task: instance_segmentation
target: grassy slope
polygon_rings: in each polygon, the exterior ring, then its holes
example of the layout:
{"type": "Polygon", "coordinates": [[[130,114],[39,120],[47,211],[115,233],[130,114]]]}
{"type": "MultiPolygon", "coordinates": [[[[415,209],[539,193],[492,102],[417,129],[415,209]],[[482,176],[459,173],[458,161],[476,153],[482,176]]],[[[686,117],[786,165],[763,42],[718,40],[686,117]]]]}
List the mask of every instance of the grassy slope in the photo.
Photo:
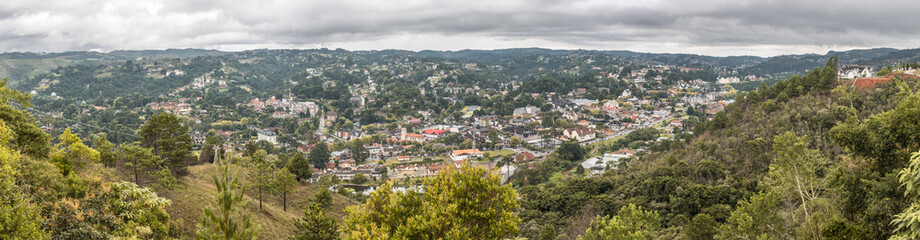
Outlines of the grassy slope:
{"type": "MultiPolygon", "coordinates": [[[[190,174],[179,179],[180,186],[176,190],[158,191],[159,196],[170,199],[172,203],[167,209],[172,219],[181,230],[180,235],[182,239],[193,239],[205,207],[216,209],[216,191],[213,182],[214,166],[209,164],[189,166],[190,174]]],[[[294,231],[294,219],[302,217],[302,211],[318,189],[314,184],[302,184],[294,188],[294,193],[288,195],[287,212],[283,211],[282,201],[280,194],[263,195],[263,209],[260,211],[257,191],[253,189],[247,190],[246,204],[239,211],[250,216],[251,220],[259,229],[259,239],[287,239],[294,231]]],[[[348,206],[358,204],[355,200],[333,193],[333,205],[329,211],[331,215],[337,218],[341,225],[344,215],[344,209],[348,206]]],[[[101,178],[106,181],[127,181],[132,178],[123,173],[111,173],[112,169],[106,168],[109,173],[102,174],[101,178]]],[[[106,171],[94,171],[98,173],[106,171]]]]}
{"type": "Polygon", "coordinates": [[[59,66],[66,66],[74,63],[74,61],[61,58],[53,58],[49,59],[0,59],[0,78],[10,77],[10,82],[15,85],[24,80],[23,78],[32,77],[41,73],[47,72],[59,66]],[[17,71],[21,74],[25,74],[25,76],[13,76],[13,71],[17,71]]]}

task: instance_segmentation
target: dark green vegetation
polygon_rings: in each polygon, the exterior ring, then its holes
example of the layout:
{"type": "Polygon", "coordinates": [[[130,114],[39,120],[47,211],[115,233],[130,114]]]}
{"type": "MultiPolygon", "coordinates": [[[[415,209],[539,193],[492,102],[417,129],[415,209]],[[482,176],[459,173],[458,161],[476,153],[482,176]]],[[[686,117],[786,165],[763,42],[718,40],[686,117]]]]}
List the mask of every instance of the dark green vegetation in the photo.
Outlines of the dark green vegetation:
{"type": "MultiPolygon", "coordinates": [[[[0,84],[0,194],[0,238],[42,239],[174,238],[232,236],[267,238],[378,238],[386,236],[419,239],[440,237],[486,239],[520,236],[532,239],[619,238],[650,239],[885,239],[894,234],[907,238],[916,237],[918,157],[908,158],[920,149],[920,88],[916,78],[898,77],[875,88],[859,90],[837,85],[834,68],[845,61],[795,58],[823,68],[770,85],[744,86],[752,92],[737,95],[735,103],[677,140],[651,144],[659,131],[643,128],[619,139],[587,148],[569,141],[539,162],[521,166],[510,185],[499,186],[497,176],[478,169],[452,169],[420,183],[423,190],[395,191],[387,184],[347,213],[341,209],[357,203],[347,188],[329,191],[339,180],[326,177],[313,184],[302,182],[313,175],[312,167],[324,168],[332,151],[350,149],[358,159],[366,158],[363,140],[316,145],[307,155],[265,142],[248,142],[256,133],[247,125],[287,130],[278,142],[296,144],[299,138],[316,144],[313,135],[321,122],[299,115],[304,120],[271,118],[242,105],[252,98],[282,98],[288,93],[319,103],[323,114],[339,112],[330,129],[348,129],[356,123],[381,123],[381,128],[413,127],[401,122],[429,110],[433,123],[454,120],[464,106],[481,106],[472,115],[508,115],[516,107],[531,105],[547,110],[546,94],[586,88],[581,98],[610,99],[629,88],[638,96],[657,96],[667,90],[639,91],[659,86],[654,83],[635,84],[603,77],[601,71],[632,72],[643,65],[709,59],[695,72],[663,71],[644,76],[661,76],[661,83],[698,78],[710,81],[725,70],[715,66],[722,60],[690,55],[663,55],[582,51],[563,53],[532,49],[487,56],[490,52],[430,53],[315,51],[253,51],[223,55],[125,61],[115,57],[112,64],[64,66],[21,82],[19,86],[38,87],[44,78],[61,78],[38,95],[37,108],[62,113],[58,118],[35,112],[50,125],[65,125],[46,134],[25,111],[29,98],[0,84]],[[650,150],[621,162],[600,176],[588,177],[578,163],[595,153],[612,151],[626,147],[650,150]],[[181,117],[144,107],[149,103],[180,99],[194,103],[194,115],[181,117]],[[178,90],[202,74],[231,81],[231,85],[178,90]],[[372,66],[368,72],[327,69],[320,78],[305,69],[329,66],[372,66]],[[353,97],[371,92],[367,79],[379,85],[362,111],[355,113],[353,97]],[[462,89],[446,95],[443,87],[433,88],[430,78],[440,71],[452,73],[437,81],[462,89]],[[139,70],[173,63],[185,76],[139,70]],[[206,132],[206,141],[196,153],[189,135],[194,131],[206,132]],[[240,130],[226,139],[218,136],[217,130],[240,130]],[[491,65],[466,59],[487,58],[491,65]],[[233,141],[240,149],[225,149],[233,141]],[[51,90],[63,99],[50,98],[51,90]],[[221,167],[210,164],[221,158],[221,167]],[[377,61],[392,63],[384,68],[377,61]]],[[[574,125],[555,113],[542,113],[543,122],[527,124],[527,128],[545,127],[544,137],[574,125]]],[[[846,62],[899,53],[883,49],[851,53],[846,62]]],[[[450,134],[436,141],[468,148],[474,144],[450,134]]],[[[429,153],[444,153],[430,145],[408,150],[429,153]]],[[[757,63],[758,57],[739,57],[739,66],[757,63]]],[[[771,73],[808,64],[779,64],[771,73]]],[[[687,115],[706,120],[699,109],[690,108],[687,115]]],[[[367,143],[387,141],[380,134],[367,143]]],[[[369,181],[360,175],[352,183],[369,181]]]]}
{"type": "MultiPolygon", "coordinates": [[[[673,150],[652,152],[597,177],[520,182],[522,227],[520,235],[536,238],[547,223],[552,225],[560,237],[572,239],[579,235],[596,236],[595,232],[624,234],[641,239],[665,238],[670,239],[885,239],[895,233],[894,216],[908,207],[908,199],[900,188],[898,173],[907,166],[909,154],[920,150],[920,88],[916,78],[895,78],[889,83],[862,91],[837,85],[834,72],[836,60],[832,58],[824,68],[817,68],[803,76],[797,76],[736,98],[738,102],[729,106],[709,121],[697,126],[694,137],[673,150]],[[595,215],[611,216],[591,225],[595,215]],[[636,227],[637,222],[644,222],[645,227],[636,227]]],[[[904,214],[905,220],[899,220],[906,227],[917,219],[904,214]]]]}

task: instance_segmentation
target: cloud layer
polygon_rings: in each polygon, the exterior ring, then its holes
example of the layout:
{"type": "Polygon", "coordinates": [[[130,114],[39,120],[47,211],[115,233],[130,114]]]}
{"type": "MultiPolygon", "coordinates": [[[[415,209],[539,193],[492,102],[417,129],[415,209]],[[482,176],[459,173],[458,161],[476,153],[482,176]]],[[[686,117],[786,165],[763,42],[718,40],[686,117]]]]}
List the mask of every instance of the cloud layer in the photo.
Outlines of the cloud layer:
{"type": "Polygon", "coordinates": [[[522,47],[617,49],[654,52],[683,52],[716,55],[769,55],[873,47],[917,48],[920,43],[920,25],[914,23],[920,1],[875,1],[785,0],[763,1],[695,0],[670,1],[642,0],[620,1],[577,0],[573,1],[541,0],[532,1],[514,0],[335,0],[329,1],[307,0],[226,1],[210,0],[195,1],[175,0],[74,0],[62,1],[6,0],[0,7],[0,51],[50,51],[185,48],[209,48],[225,50],[238,50],[258,48],[291,48],[340,47],[348,49],[484,49],[522,47]]]}

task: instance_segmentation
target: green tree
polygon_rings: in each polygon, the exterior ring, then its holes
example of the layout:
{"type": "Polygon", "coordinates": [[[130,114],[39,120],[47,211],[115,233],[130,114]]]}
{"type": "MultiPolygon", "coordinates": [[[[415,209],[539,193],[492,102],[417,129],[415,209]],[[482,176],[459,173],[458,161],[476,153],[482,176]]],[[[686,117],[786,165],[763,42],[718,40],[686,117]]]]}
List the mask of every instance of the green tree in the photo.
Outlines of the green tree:
{"type": "Polygon", "coordinates": [[[370,155],[368,150],[366,149],[361,141],[354,141],[349,148],[354,159],[358,164],[365,162],[366,160],[369,156],[370,155]]]}
{"type": "Polygon", "coordinates": [[[351,180],[352,183],[358,184],[362,184],[366,182],[367,182],[368,178],[364,174],[360,173],[356,173],[351,180]]]}
{"type": "Polygon", "coordinates": [[[323,207],[316,203],[310,203],[304,211],[303,216],[298,222],[295,218],[295,232],[292,239],[299,240],[332,240],[339,239],[339,226],[334,218],[329,216],[326,212],[323,207]]]}
{"type": "Polygon", "coordinates": [[[891,222],[896,228],[890,239],[920,239],[920,152],[913,153],[908,167],[903,169],[899,173],[899,181],[904,191],[904,195],[910,199],[910,204],[908,208],[897,214],[891,222]]]}
{"type": "Polygon", "coordinates": [[[780,198],[770,193],[760,193],[756,195],[751,196],[749,200],[740,202],[736,209],[732,212],[726,223],[720,226],[718,235],[716,235],[716,239],[736,240],[755,239],[761,240],[774,239],[791,239],[790,230],[786,222],[779,213],[782,206],[782,202],[780,198]]]}
{"type": "Polygon", "coordinates": [[[294,154],[289,161],[288,169],[295,175],[297,180],[300,181],[308,179],[312,176],[313,171],[313,167],[302,154],[298,153],[294,153],[294,154]]]}
{"type": "Polygon", "coordinates": [[[170,169],[176,173],[183,174],[187,173],[187,166],[192,158],[191,150],[192,146],[192,140],[188,133],[188,129],[177,116],[167,113],[158,113],[151,118],[149,122],[140,128],[139,133],[142,143],[144,147],[152,148],[154,154],[165,160],[163,164],[168,164],[170,169]]]}
{"type": "Polygon", "coordinates": [[[580,144],[574,141],[567,141],[562,143],[560,147],[556,151],[559,155],[560,159],[570,162],[580,161],[584,158],[587,152],[580,144]]]}
{"type": "Polygon", "coordinates": [[[51,137],[42,130],[33,124],[34,120],[26,111],[16,109],[10,104],[17,104],[23,107],[31,107],[29,102],[31,96],[9,88],[7,85],[7,79],[3,78],[0,82],[0,119],[6,123],[8,128],[12,130],[14,134],[10,144],[12,149],[18,151],[23,154],[34,158],[43,159],[47,158],[51,150],[51,145],[49,144],[51,137]]]}
{"type": "Polygon", "coordinates": [[[773,148],[776,156],[768,174],[773,181],[773,188],[780,193],[785,194],[793,194],[799,202],[803,212],[805,223],[813,238],[819,239],[819,232],[817,226],[813,221],[812,216],[814,212],[814,208],[809,208],[814,200],[818,198],[824,186],[823,177],[819,176],[817,172],[820,166],[826,162],[819,150],[809,149],[806,143],[806,137],[798,137],[794,132],[787,132],[778,136],[774,140],[773,148]]]}
{"type": "Polygon", "coordinates": [[[604,217],[599,216],[590,226],[583,236],[578,237],[579,240],[623,239],[637,240],[646,239],[656,239],[661,227],[661,221],[657,212],[644,210],[640,207],[630,204],[622,207],[616,215],[604,217]]]}
{"type": "Polygon", "coordinates": [[[434,178],[426,180],[422,188],[398,192],[394,191],[392,182],[388,182],[372,193],[364,205],[348,208],[345,229],[348,239],[388,238],[405,239],[432,239],[436,238],[455,239],[499,239],[516,233],[520,220],[515,213],[519,207],[516,201],[517,195],[509,185],[501,185],[499,176],[483,169],[465,165],[458,169],[453,168],[441,171],[434,178]]]}
{"type": "MultiPolygon", "coordinates": [[[[42,219],[40,218],[38,208],[31,202],[27,193],[23,192],[22,188],[16,181],[22,178],[21,167],[20,161],[22,157],[19,153],[7,147],[13,137],[13,131],[9,128],[3,120],[0,120],[0,203],[0,238],[5,239],[44,239],[48,237],[46,233],[40,229],[42,219]]],[[[5,102],[0,102],[0,104],[5,104],[5,102]]]]}
{"type": "Polygon", "coordinates": [[[260,150],[252,156],[253,166],[251,174],[251,178],[258,192],[259,208],[262,209],[263,203],[263,196],[268,192],[272,192],[274,188],[277,184],[275,179],[273,165],[266,160],[266,155],[265,150],[260,150]]]}
{"type": "Polygon", "coordinates": [[[245,214],[237,214],[236,212],[243,202],[246,187],[243,179],[240,178],[238,174],[230,170],[230,164],[228,160],[224,159],[219,162],[217,166],[218,170],[213,179],[215,185],[217,189],[217,210],[213,210],[209,208],[204,209],[204,216],[196,233],[197,238],[202,240],[207,239],[257,239],[257,231],[250,220],[249,215],[245,214]]]}
{"type": "Polygon", "coordinates": [[[120,159],[125,163],[125,167],[132,171],[134,176],[134,183],[141,186],[140,177],[142,174],[146,174],[156,180],[157,183],[162,187],[166,189],[174,189],[177,185],[177,180],[171,173],[167,164],[164,164],[164,160],[154,155],[150,149],[139,146],[135,144],[129,144],[121,146],[117,154],[120,159]]]}
{"type": "Polygon", "coordinates": [[[111,167],[115,166],[116,157],[114,149],[115,145],[109,141],[104,134],[102,134],[94,139],[93,144],[94,148],[100,153],[100,161],[106,166],[111,167]]]}
{"type": "Polygon", "coordinates": [[[683,232],[686,237],[690,239],[712,239],[715,234],[717,233],[716,228],[718,224],[713,217],[706,213],[696,214],[688,225],[684,226],[683,232]]]}
{"type": "Polygon", "coordinates": [[[208,144],[204,144],[201,149],[198,159],[198,163],[212,163],[215,157],[215,150],[214,145],[208,144]]]}
{"type": "Polygon", "coordinates": [[[328,146],[324,143],[320,142],[315,144],[315,145],[310,151],[307,158],[308,162],[312,164],[316,168],[321,169],[325,169],[326,164],[329,160],[330,156],[330,151],[329,153],[328,146]]]}
{"type": "Polygon", "coordinates": [[[556,234],[555,227],[551,224],[547,223],[549,224],[544,224],[544,225],[541,229],[539,235],[538,240],[553,240],[556,238],[556,234]]]}
{"type": "Polygon", "coordinates": [[[284,211],[286,211],[286,197],[293,192],[295,185],[296,187],[297,181],[296,176],[292,173],[286,168],[281,168],[275,172],[275,181],[276,185],[275,189],[282,194],[283,206],[284,211]]]}
{"type": "Polygon", "coordinates": [[[326,209],[330,207],[332,203],[332,198],[331,191],[327,188],[323,188],[317,193],[316,193],[312,201],[316,203],[321,207],[325,209],[326,209]]]}
{"type": "Polygon", "coordinates": [[[45,225],[56,239],[140,239],[164,239],[170,236],[169,229],[170,218],[165,209],[171,202],[167,199],[158,196],[148,188],[140,188],[131,182],[106,183],[95,181],[87,181],[83,187],[85,192],[81,198],[73,199],[64,199],[52,205],[46,210],[45,225]]]}

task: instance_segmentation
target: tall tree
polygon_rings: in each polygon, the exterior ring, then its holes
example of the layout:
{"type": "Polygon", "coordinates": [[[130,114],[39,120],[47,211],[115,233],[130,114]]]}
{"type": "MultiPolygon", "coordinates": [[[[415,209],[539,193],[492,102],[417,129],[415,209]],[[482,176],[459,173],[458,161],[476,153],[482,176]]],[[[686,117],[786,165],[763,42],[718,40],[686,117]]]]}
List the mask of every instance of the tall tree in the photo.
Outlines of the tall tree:
{"type": "Polygon", "coordinates": [[[33,124],[34,120],[26,111],[16,109],[10,104],[17,104],[23,107],[31,107],[30,101],[31,96],[9,88],[7,85],[7,80],[5,77],[0,83],[0,120],[6,121],[7,127],[13,131],[13,137],[10,142],[11,148],[25,155],[40,159],[47,158],[51,150],[51,137],[41,129],[33,124]]]}
{"type": "Polygon", "coordinates": [[[252,156],[253,165],[251,174],[251,178],[255,185],[254,187],[258,190],[259,208],[262,209],[263,203],[263,196],[267,192],[271,192],[277,184],[275,183],[276,179],[275,180],[273,165],[265,160],[267,155],[265,151],[260,149],[257,153],[252,156]]]}
{"type": "Polygon", "coordinates": [[[330,157],[330,153],[326,144],[322,142],[318,142],[310,151],[307,158],[308,162],[312,164],[316,168],[321,169],[325,169],[327,163],[330,157]]]}
{"type": "MultiPolygon", "coordinates": [[[[0,235],[0,239],[44,239],[48,237],[46,233],[41,230],[42,219],[39,215],[39,209],[30,200],[29,196],[17,182],[22,177],[21,168],[21,155],[17,152],[7,147],[13,137],[13,131],[7,127],[6,122],[0,119],[0,203],[0,235]]],[[[0,102],[0,106],[7,103],[0,102]]]]}
{"type": "Polygon", "coordinates": [[[292,239],[299,240],[332,240],[339,239],[339,227],[334,218],[329,216],[324,209],[316,203],[310,203],[304,211],[303,216],[299,221],[295,221],[295,233],[292,239]]]}
{"type": "Polygon", "coordinates": [[[100,160],[105,166],[112,167],[115,165],[116,157],[114,148],[116,146],[107,139],[105,134],[101,134],[94,139],[93,144],[94,148],[100,153],[100,160]]]}
{"type": "Polygon", "coordinates": [[[250,220],[249,215],[243,214],[241,219],[239,214],[235,214],[242,202],[245,195],[246,188],[244,180],[237,173],[230,171],[230,164],[228,160],[224,159],[218,163],[217,170],[213,179],[215,185],[217,189],[217,209],[213,210],[209,208],[204,209],[204,216],[196,233],[197,238],[201,240],[208,239],[257,239],[258,235],[257,231],[250,220]]]}
{"type": "Polygon", "coordinates": [[[175,115],[167,113],[158,113],[151,118],[149,122],[141,127],[139,132],[143,146],[152,148],[154,154],[164,159],[164,164],[168,164],[170,169],[181,175],[187,173],[187,166],[192,159],[191,149],[192,147],[192,140],[188,133],[188,127],[182,124],[182,121],[175,115]]]}
{"type": "Polygon", "coordinates": [[[808,208],[816,198],[818,198],[823,186],[823,178],[817,175],[818,168],[826,162],[819,150],[809,149],[806,143],[806,137],[798,137],[794,132],[787,132],[775,138],[773,148],[776,156],[770,170],[769,175],[774,181],[774,189],[784,194],[792,193],[799,202],[804,214],[805,223],[811,234],[813,239],[819,239],[819,233],[818,226],[813,222],[812,215],[814,208],[808,208]]]}
{"type": "Polygon", "coordinates": [[[369,156],[369,152],[360,140],[356,140],[349,145],[351,145],[349,148],[351,152],[353,158],[358,164],[365,162],[366,160],[369,156]]]}
{"type": "Polygon", "coordinates": [[[281,168],[274,173],[275,179],[275,190],[282,194],[283,206],[284,211],[286,211],[286,200],[288,195],[292,193],[297,183],[296,176],[292,173],[286,168],[281,168]]]}

